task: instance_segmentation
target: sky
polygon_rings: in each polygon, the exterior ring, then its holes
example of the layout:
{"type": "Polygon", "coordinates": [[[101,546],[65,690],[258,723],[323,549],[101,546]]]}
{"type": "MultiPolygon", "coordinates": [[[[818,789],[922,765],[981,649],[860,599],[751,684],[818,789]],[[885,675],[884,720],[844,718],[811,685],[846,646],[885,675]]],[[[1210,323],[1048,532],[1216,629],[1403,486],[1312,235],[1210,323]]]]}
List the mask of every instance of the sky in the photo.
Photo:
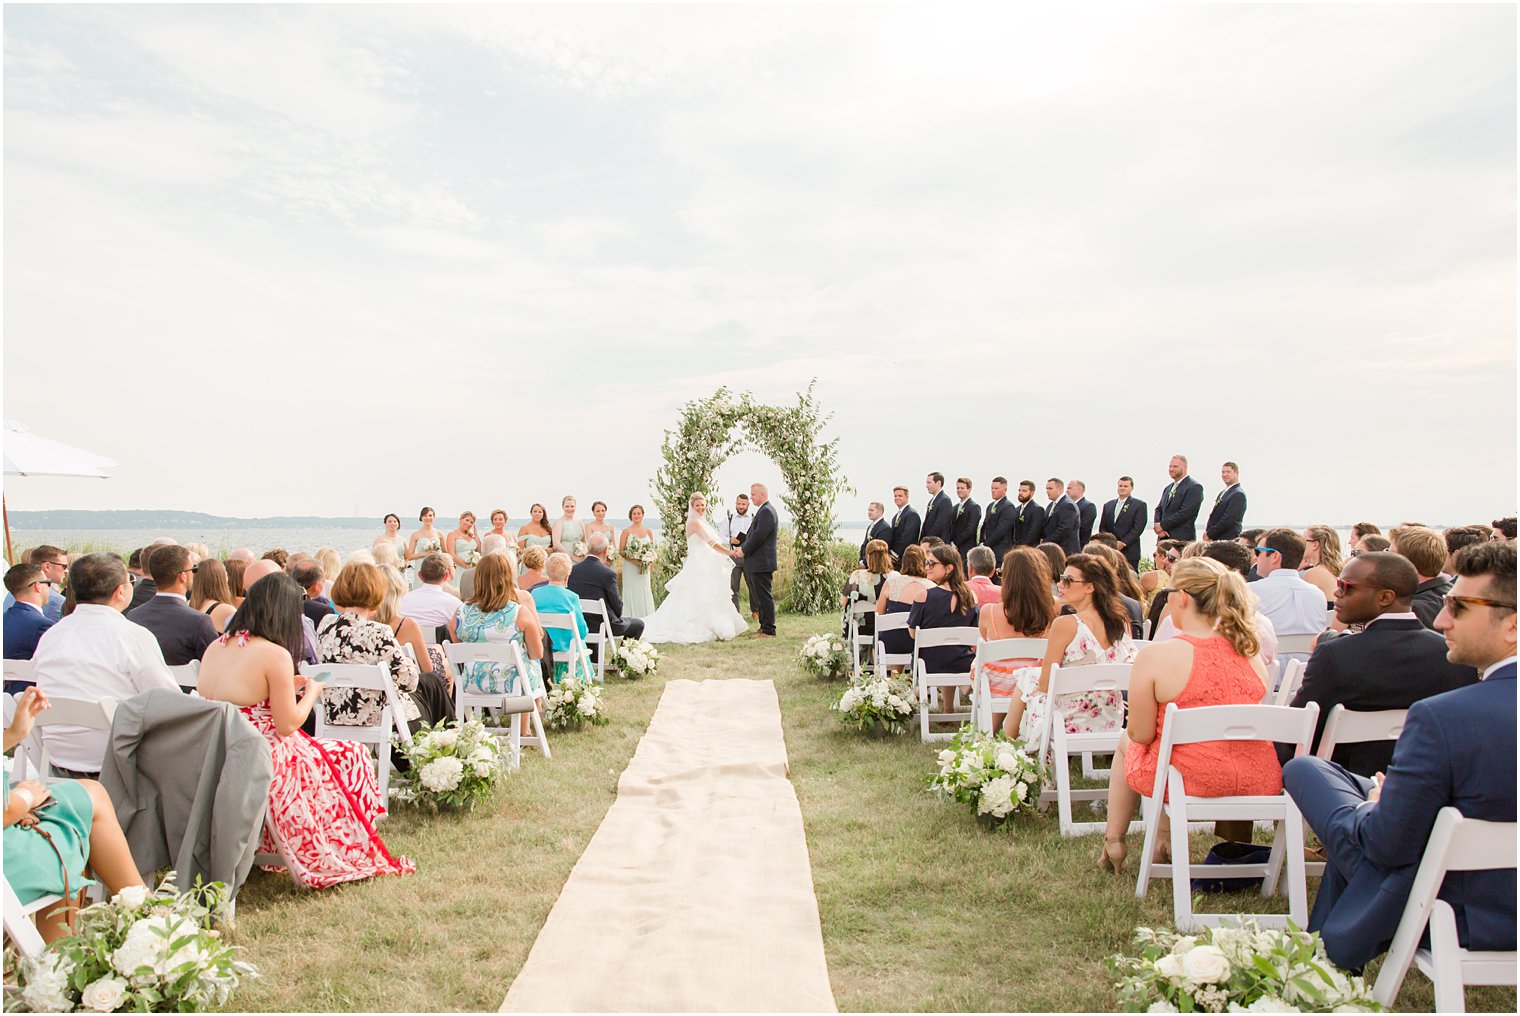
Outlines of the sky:
{"type": "MultiPolygon", "coordinates": [[[[6,6],[4,10],[4,418],[120,462],[110,481],[5,478],[9,508],[174,508],[240,516],[453,513],[577,498],[648,503],[662,436],[685,404],[725,386],[784,404],[813,379],[853,492],[837,508],[849,520],[903,482],[921,503],[928,470],[972,477],[981,502],[991,476],[1083,478],[1100,501],[1124,472],[1153,506],[1174,453],[1186,454],[1212,501],[1223,460],[1238,461],[1253,523],[1480,522],[1516,511],[1516,12],[1512,6],[1001,6],[6,6]]],[[[770,459],[744,451],[719,471],[721,491],[783,479],[770,459]]]]}

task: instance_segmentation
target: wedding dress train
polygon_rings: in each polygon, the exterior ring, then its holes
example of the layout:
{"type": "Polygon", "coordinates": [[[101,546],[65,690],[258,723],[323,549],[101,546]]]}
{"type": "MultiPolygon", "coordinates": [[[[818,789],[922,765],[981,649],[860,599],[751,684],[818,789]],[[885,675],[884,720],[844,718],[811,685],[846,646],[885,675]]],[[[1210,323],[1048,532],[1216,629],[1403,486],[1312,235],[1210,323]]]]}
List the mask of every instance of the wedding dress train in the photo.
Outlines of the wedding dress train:
{"type": "Polygon", "coordinates": [[[692,512],[687,521],[687,558],[681,571],[666,584],[666,599],[645,621],[643,640],[655,643],[696,643],[733,638],[747,630],[747,622],[734,608],[731,600],[730,575],[736,561],[714,547],[721,546],[719,534],[705,518],[692,512]]]}

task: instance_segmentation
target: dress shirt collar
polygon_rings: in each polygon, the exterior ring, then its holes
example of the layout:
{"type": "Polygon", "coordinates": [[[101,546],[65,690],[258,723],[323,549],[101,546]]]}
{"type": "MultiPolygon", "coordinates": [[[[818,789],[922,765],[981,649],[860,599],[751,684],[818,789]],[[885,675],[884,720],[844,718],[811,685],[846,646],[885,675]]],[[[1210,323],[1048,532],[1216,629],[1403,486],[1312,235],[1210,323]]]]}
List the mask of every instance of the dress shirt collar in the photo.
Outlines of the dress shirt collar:
{"type": "Polygon", "coordinates": [[[36,612],[43,615],[43,607],[26,601],[16,600],[13,602],[17,605],[29,607],[36,611],[36,612]]]}
{"type": "Polygon", "coordinates": [[[1485,680],[1493,674],[1497,670],[1506,666],[1512,666],[1516,664],[1517,658],[1514,654],[1504,659],[1499,661],[1486,668],[1480,679],[1485,680]]]}
{"type": "Polygon", "coordinates": [[[169,592],[160,591],[156,593],[156,597],[174,598],[188,605],[187,595],[169,592]]]}
{"type": "Polygon", "coordinates": [[[102,619],[122,616],[121,612],[108,604],[78,603],[70,616],[79,617],[83,619],[94,618],[102,619]]]}
{"type": "Polygon", "coordinates": [[[1383,621],[1419,621],[1418,615],[1411,611],[1405,611],[1403,612],[1387,612],[1376,617],[1365,623],[1364,628],[1383,621]]]}

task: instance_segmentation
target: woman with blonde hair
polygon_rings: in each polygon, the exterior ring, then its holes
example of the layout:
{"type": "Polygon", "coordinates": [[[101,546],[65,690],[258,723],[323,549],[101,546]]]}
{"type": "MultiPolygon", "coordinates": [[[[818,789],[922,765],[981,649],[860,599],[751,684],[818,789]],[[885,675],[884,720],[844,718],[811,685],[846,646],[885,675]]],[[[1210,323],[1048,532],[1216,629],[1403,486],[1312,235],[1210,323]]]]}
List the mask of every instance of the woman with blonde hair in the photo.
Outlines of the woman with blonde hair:
{"type": "Polygon", "coordinates": [[[1306,544],[1304,557],[1299,569],[1301,577],[1324,592],[1329,605],[1333,606],[1336,598],[1336,582],[1343,568],[1343,560],[1339,535],[1333,528],[1323,525],[1311,525],[1302,533],[1306,544]]]}
{"type": "Polygon", "coordinates": [[[549,554],[544,548],[536,545],[531,545],[523,548],[520,554],[520,567],[516,575],[517,587],[528,593],[549,582],[544,572],[549,554]]]}
{"type": "MultiPolygon", "coordinates": [[[[1176,703],[1179,709],[1224,705],[1260,704],[1270,682],[1259,655],[1261,645],[1256,629],[1254,599],[1242,576],[1209,557],[1179,561],[1170,574],[1177,637],[1145,647],[1135,659],[1130,681],[1128,726],[1120,741],[1110,777],[1105,842],[1097,862],[1100,869],[1122,870],[1126,855],[1125,834],[1141,798],[1153,791],[1167,703],[1176,703]]],[[[1262,741],[1212,741],[1174,747],[1169,763],[1182,773],[1192,796],[1274,795],[1282,792],[1281,769],[1273,744],[1262,741]]],[[[1157,831],[1158,859],[1166,858],[1168,839],[1165,827],[1157,831]]]]}
{"type": "Polygon", "coordinates": [[[439,676],[452,695],[452,676],[443,658],[441,649],[435,645],[430,646],[426,644],[421,628],[416,621],[401,614],[399,610],[399,601],[409,591],[405,578],[395,564],[379,564],[378,568],[386,584],[385,596],[381,604],[373,613],[373,620],[389,627],[403,648],[410,647],[414,658],[425,675],[428,671],[439,676]]]}
{"type": "MultiPolygon", "coordinates": [[[[402,571],[402,562],[400,556],[392,544],[382,542],[375,545],[368,553],[372,563],[379,567],[390,566],[402,571]]],[[[354,553],[366,553],[361,550],[354,553]]]]}
{"type": "Polygon", "coordinates": [[[333,585],[343,563],[336,550],[331,547],[322,547],[315,552],[314,557],[322,568],[325,577],[324,582],[323,595],[330,599],[333,585]]]}

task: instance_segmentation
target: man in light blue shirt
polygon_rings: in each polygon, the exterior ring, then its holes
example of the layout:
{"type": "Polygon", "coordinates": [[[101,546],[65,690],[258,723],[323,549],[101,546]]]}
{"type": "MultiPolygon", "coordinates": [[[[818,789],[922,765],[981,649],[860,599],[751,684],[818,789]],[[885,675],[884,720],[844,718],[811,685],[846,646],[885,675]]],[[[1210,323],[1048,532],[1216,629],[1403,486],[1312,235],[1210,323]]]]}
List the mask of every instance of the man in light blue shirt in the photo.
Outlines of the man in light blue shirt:
{"type": "Polygon", "coordinates": [[[1318,634],[1327,628],[1327,601],[1323,592],[1303,579],[1298,572],[1306,547],[1302,537],[1291,529],[1274,529],[1262,534],[1254,551],[1256,570],[1261,579],[1250,587],[1260,598],[1259,610],[1269,617],[1279,637],[1289,635],[1318,634]]]}

